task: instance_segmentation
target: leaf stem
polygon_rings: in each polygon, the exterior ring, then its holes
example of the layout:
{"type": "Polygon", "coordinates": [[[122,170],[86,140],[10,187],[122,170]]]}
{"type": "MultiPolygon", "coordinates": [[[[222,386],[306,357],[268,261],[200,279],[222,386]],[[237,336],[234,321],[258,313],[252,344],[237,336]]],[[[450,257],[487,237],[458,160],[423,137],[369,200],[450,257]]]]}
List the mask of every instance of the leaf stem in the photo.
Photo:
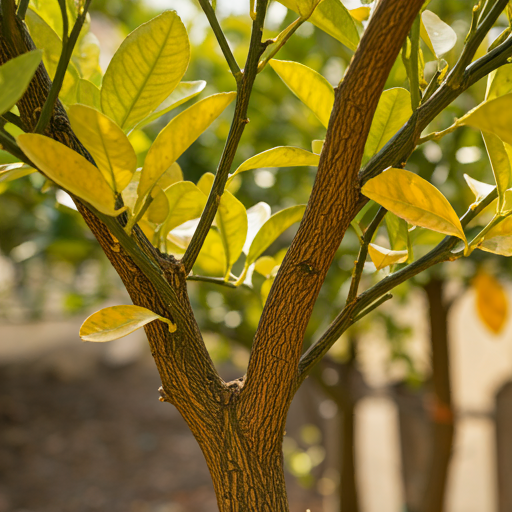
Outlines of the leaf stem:
{"type": "Polygon", "coordinates": [[[238,64],[230,48],[222,28],[221,28],[214,9],[208,0],[198,0],[209,22],[230,69],[237,83],[242,79],[242,73],[238,64]]]}
{"type": "Polygon", "coordinates": [[[20,20],[24,20],[26,15],[27,10],[30,2],[30,0],[20,0],[18,7],[17,14],[17,15],[20,20]]]}
{"type": "Polygon", "coordinates": [[[246,118],[250,98],[257,71],[259,60],[267,45],[262,40],[264,21],[269,0],[258,0],[256,11],[256,18],[253,23],[250,45],[247,60],[241,79],[237,84],[237,96],[234,115],[231,126],[216,174],[214,182],[197,228],[181,261],[185,268],[186,275],[190,272],[195,262],[215,217],[220,203],[220,199],[224,191],[231,166],[246,125],[250,121],[246,118]]]}
{"type": "Polygon", "coordinates": [[[416,18],[410,30],[410,38],[405,41],[404,46],[406,46],[409,41],[410,45],[410,54],[408,57],[402,50],[402,57],[406,70],[409,82],[411,97],[411,102],[412,110],[415,111],[421,103],[421,92],[419,84],[419,47],[420,31],[421,15],[419,14],[416,18]]]}
{"type": "Polygon", "coordinates": [[[40,134],[44,133],[53,113],[54,107],[60,93],[71,57],[85,20],[86,16],[91,0],[86,0],[82,11],[77,18],[70,35],[67,37],[67,12],[64,5],[63,18],[63,33],[62,50],[55,76],[34,132],[40,134]]]}

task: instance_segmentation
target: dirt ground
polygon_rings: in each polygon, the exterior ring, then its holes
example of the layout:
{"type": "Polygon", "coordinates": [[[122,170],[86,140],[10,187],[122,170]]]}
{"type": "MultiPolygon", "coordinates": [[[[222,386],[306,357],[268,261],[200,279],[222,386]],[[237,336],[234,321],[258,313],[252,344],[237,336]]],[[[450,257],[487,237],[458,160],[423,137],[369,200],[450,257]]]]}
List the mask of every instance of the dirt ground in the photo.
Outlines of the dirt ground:
{"type": "MultiPolygon", "coordinates": [[[[98,363],[92,378],[67,379],[65,372],[55,371],[55,367],[24,362],[0,367],[0,512],[215,512],[217,507],[208,471],[199,448],[180,415],[173,407],[158,401],[159,379],[155,369],[141,362],[118,368],[98,363]]],[[[301,489],[291,478],[289,488],[292,511],[321,510],[320,497],[301,489]]]]}

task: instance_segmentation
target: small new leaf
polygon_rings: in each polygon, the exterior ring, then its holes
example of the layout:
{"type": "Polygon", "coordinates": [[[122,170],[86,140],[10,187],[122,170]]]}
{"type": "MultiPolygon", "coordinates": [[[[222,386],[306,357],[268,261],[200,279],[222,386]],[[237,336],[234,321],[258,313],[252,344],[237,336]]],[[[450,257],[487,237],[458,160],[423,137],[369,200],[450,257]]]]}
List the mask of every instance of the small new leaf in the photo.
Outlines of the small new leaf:
{"type": "Polygon", "coordinates": [[[421,37],[434,55],[438,59],[443,55],[452,49],[455,45],[457,40],[457,36],[454,30],[444,22],[435,14],[429,10],[425,10],[421,15],[421,20],[420,33],[421,37]]]}
{"type": "Polygon", "coordinates": [[[80,329],[79,334],[83,341],[98,342],[108,342],[125,336],[155,320],[159,320],[167,324],[171,333],[176,331],[176,325],[168,319],[161,316],[143,307],[131,305],[123,305],[105,308],[93,314],[85,320],[80,329]]]}
{"type": "Polygon", "coordinates": [[[372,243],[368,247],[368,251],[369,255],[377,270],[380,270],[388,266],[398,263],[403,263],[407,261],[408,257],[408,250],[402,250],[398,251],[390,250],[372,243]]]}

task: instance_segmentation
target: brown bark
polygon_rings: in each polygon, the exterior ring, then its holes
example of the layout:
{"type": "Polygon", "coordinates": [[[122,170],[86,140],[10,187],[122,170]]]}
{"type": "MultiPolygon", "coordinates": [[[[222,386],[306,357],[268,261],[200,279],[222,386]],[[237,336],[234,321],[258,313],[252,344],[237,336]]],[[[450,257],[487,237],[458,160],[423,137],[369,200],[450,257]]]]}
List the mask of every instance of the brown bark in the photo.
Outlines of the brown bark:
{"type": "Polygon", "coordinates": [[[347,229],[357,210],[360,195],[358,175],[366,140],[377,103],[388,75],[414,20],[424,0],[381,0],[363,36],[344,79],[336,91],[334,104],[313,190],[302,222],[275,280],[266,303],[255,337],[247,374],[247,381],[240,398],[240,418],[255,444],[262,432],[274,442],[280,442],[286,413],[292,397],[304,335],[313,307],[330,265],[347,229]],[[272,416],[264,413],[269,404],[275,404],[272,416]]]}
{"type": "Polygon", "coordinates": [[[427,475],[426,487],[421,512],[442,512],[444,508],[446,485],[453,443],[454,432],[453,413],[450,379],[450,364],[448,340],[448,316],[449,308],[443,296],[443,280],[434,278],[424,287],[428,298],[430,313],[431,345],[432,355],[432,378],[434,397],[434,404],[432,417],[433,427],[433,442],[430,465],[427,475]]]}

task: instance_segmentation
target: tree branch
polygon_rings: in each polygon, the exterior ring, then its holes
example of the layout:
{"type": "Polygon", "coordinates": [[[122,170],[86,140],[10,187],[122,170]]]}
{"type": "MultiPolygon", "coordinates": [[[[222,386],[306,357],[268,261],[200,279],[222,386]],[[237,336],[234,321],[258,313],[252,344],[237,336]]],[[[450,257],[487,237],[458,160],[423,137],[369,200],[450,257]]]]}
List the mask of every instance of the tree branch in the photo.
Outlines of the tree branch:
{"type": "Polygon", "coordinates": [[[305,331],[321,286],[338,247],[353,218],[359,200],[358,171],[373,116],[387,77],[416,16],[423,4],[423,0],[382,0],[378,5],[358,47],[344,79],[336,91],[335,100],[313,190],[302,222],[272,286],[258,326],[249,363],[246,383],[240,395],[239,418],[251,438],[261,437],[261,428],[267,431],[267,443],[280,442],[284,419],[291,400],[305,331]],[[273,418],[261,413],[267,403],[276,403],[273,418]]]}
{"type": "Polygon", "coordinates": [[[257,73],[259,59],[266,47],[262,40],[264,21],[269,0],[258,0],[256,18],[253,23],[250,45],[245,68],[241,79],[237,83],[237,97],[234,115],[230,130],[217,171],[213,185],[199,223],[182,260],[186,273],[190,272],[197,258],[216,215],[220,202],[221,197],[224,192],[230,169],[246,125],[249,121],[247,117],[247,112],[252,89],[257,73]]]}

